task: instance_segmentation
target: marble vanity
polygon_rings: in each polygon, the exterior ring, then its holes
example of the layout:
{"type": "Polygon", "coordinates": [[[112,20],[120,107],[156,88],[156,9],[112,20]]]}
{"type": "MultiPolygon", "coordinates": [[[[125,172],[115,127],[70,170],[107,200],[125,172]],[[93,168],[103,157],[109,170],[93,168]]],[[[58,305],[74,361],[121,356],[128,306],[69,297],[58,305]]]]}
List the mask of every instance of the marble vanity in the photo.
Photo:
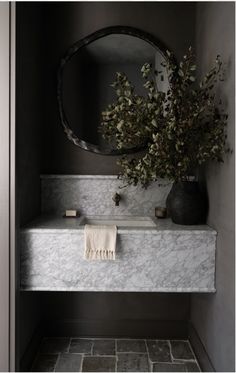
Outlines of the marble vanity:
{"type": "Polygon", "coordinates": [[[116,191],[121,182],[114,176],[79,177],[73,176],[56,176],[51,175],[42,177],[42,215],[26,226],[22,228],[20,233],[21,267],[21,290],[46,291],[96,291],[131,292],[215,292],[215,253],[216,231],[206,225],[200,226],[182,226],[174,224],[168,219],[158,220],[154,219],[154,206],[163,204],[169,191],[170,185],[160,187],[152,186],[153,190],[144,190],[133,187],[121,190],[122,199],[119,207],[115,207],[111,200],[112,192],[116,191]],[[106,215],[114,217],[118,223],[117,253],[115,261],[89,261],[84,258],[84,224],[94,218],[95,213],[102,216],[106,215]],[[73,207],[80,210],[82,217],[67,219],[62,217],[63,210],[73,207]],[[119,225],[119,220],[127,222],[119,225]]]}

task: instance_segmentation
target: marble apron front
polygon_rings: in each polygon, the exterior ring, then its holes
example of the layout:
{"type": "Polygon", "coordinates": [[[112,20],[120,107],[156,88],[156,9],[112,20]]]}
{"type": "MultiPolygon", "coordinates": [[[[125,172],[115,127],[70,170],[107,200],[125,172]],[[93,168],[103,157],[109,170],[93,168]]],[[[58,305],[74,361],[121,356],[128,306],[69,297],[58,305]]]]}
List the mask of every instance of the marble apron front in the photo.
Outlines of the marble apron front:
{"type": "Polygon", "coordinates": [[[173,224],[169,219],[160,220],[155,228],[118,228],[118,235],[116,261],[89,261],[84,258],[84,235],[83,228],[72,219],[46,217],[39,218],[21,231],[21,290],[84,291],[151,292],[215,292],[215,250],[216,232],[208,226],[181,226],[173,224]]]}

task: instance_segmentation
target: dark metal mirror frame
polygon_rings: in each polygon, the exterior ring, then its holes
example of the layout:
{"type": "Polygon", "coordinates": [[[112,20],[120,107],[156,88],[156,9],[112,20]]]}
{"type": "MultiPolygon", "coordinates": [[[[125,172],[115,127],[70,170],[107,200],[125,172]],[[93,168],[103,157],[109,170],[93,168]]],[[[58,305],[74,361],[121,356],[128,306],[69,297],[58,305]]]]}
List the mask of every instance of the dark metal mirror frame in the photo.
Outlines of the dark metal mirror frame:
{"type": "Polygon", "coordinates": [[[134,153],[138,152],[144,149],[145,145],[128,149],[112,150],[107,151],[103,150],[98,146],[82,140],[77,137],[70,127],[66,117],[63,105],[62,90],[63,71],[66,64],[73,56],[81,48],[91,43],[96,40],[101,38],[107,35],[114,34],[124,34],[133,36],[142,39],[150,44],[160,52],[165,59],[167,57],[166,53],[167,47],[161,42],[158,39],[147,33],[132,27],[126,26],[114,26],[105,28],[99,30],[80,40],[71,46],[61,60],[58,71],[57,80],[57,97],[59,108],[60,119],[65,133],[68,139],[81,148],[87,151],[104,155],[118,155],[134,153]]]}

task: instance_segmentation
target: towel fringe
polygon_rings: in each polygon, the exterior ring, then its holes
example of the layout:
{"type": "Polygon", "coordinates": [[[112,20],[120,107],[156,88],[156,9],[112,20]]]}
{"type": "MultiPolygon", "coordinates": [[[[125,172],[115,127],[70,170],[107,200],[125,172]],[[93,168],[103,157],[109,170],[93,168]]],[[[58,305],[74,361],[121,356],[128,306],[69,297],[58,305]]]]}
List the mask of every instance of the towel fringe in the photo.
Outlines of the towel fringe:
{"type": "Polygon", "coordinates": [[[109,250],[93,250],[87,249],[85,252],[85,259],[92,260],[115,260],[115,251],[109,250]]]}

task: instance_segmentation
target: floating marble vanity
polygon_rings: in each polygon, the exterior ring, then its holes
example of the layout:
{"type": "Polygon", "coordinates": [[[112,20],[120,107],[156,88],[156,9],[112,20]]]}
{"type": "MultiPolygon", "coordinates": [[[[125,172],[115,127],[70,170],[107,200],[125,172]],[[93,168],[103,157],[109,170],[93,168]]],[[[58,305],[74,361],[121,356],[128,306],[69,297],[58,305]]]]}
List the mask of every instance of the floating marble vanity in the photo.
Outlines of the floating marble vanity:
{"type": "Polygon", "coordinates": [[[154,218],[154,205],[163,205],[170,186],[155,187],[152,192],[136,188],[128,188],[123,191],[122,199],[119,207],[114,207],[111,198],[120,183],[115,176],[80,177],[72,176],[47,176],[42,178],[42,216],[21,229],[20,235],[21,257],[21,289],[37,291],[105,291],[128,292],[215,292],[215,252],[216,232],[207,225],[199,226],[184,226],[176,225],[168,219],[158,220],[154,218]],[[89,261],[84,258],[84,224],[88,222],[97,222],[101,219],[111,220],[111,216],[118,226],[117,253],[115,261],[89,261]],[[62,219],[62,211],[72,207],[79,209],[83,215],[79,218],[62,219]],[[93,216],[96,209],[96,215],[102,216],[93,216]]]}
{"type": "Polygon", "coordinates": [[[215,240],[216,232],[207,226],[187,227],[174,225],[170,220],[159,220],[156,227],[124,227],[118,228],[118,234],[117,257],[115,261],[89,261],[84,259],[84,236],[83,227],[77,219],[68,219],[48,217],[42,217],[21,231],[21,288],[25,290],[86,291],[113,291],[166,292],[214,292],[215,252],[215,240]]]}

